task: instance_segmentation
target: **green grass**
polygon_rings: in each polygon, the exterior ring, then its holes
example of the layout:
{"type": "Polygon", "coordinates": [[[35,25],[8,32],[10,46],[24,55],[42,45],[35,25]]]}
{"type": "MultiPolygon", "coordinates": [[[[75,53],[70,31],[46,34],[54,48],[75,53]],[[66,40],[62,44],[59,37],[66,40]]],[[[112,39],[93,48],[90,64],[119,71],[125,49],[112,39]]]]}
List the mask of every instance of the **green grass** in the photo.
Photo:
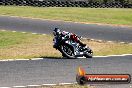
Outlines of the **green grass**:
{"type": "MultiPolygon", "coordinates": [[[[38,35],[40,34],[34,35],[30,33],[25,33],[25,34],[18,32],[13,33],[9,31],[4,31],[6,32],[0,31],[0,59],[15,59],[28,58],[49,57],[61,57],[61,53],[57,50],[53,48],[52,39],[53,41],[53,36],[49,35],[38,35]]],[[[101,42],[101,43],[99,42],[86,40],[82,40],[82,42],[83,42],[89,46],[94,51],[94,55],[104,55],[121,54],[132,54],[132,45],[128,44],[111,43],[101,42]]]]}
{"type": "Polygon", "coordinates": [[[28,40],[30,36],[31,37],[37,37],[32,35],[27,34],[23,34],[19,32],[15,33],[10,32],[6,31],[7,32],[0,32],[0,48],[7,48],[13,45],[17,45],[20,44],[25,43],[25,39],[28,40]]]}
{"type": "Polygon", "coordinates": [[[132,9],[128,9],[112,8],[76,8],[68,7],[70,8],[62,7],[64,8],[54,7],[28,7],[20,6],[22,7],[10,6],[0,6],[0,15],[6,15],[17,16],[26,17],[39,18],[48,19],[61,20],[65,21],[82,22],[87,22],[98,23],[102,23],[122,25],[132,25],[132,9]]]}

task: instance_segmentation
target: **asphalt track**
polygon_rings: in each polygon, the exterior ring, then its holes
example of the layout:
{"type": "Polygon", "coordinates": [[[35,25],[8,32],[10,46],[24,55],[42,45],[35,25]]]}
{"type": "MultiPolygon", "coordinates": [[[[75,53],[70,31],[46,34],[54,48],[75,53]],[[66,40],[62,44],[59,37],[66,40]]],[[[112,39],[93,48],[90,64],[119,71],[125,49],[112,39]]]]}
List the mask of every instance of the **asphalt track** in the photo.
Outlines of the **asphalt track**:
{"type": "MultiPolygon", "coordinates": [[[[96,74],[99,73],[103,74],[109,73],[118,74],[124,74],[126,73],[132,75],[132,68],[131,70],[132,64],[132,55],[126,55],[128,56],[123,56],[103,57],[95,57],[91,59],[63,59],[57,58],[59,59],[45,58],[42,60],[38,60],[18,61],[10,61],[0,62],[0,87],[22,86],[30,85],[34,85],[64,83],[72,83],[76,81],[75,78],[77,71],[77,67],[81,66],[85,69],[87,73],[92,73],[96,74]]],[[[58,27],[64,29],[64,30],[73,32],[84,37],[88,37],[89,38],[111,41],[132,42],[132,28],[120,27],[105,26],[92,24],[82,24],[69,22],[42,20],[37,20],[29,19],[14,17],[0,16],[0,29],[23,31],[35,33],[42,33],[51,34],[54,27],[58,27]]],[[[106,88],[110,87],[115,88],[131,88],[132,84],[124,84],[120,85],[96,85],[97,88],[106,88]]]]}
{"type": "MultiPolygon", "coordinates": [[[[58,58],[58,59],[45,58],[41,60],[37,60],[19,61],[14,61],[0,62],[0,85],[1,87],[20,86],[32,85],[49,84],[66,83],[70,83],[76,82],[75,77],[76,79],[77,70],[79,66],[83,67],[86,71],[87,73],[98,74],[96,73],[105,74],[109,73],[116,74],[128,74],[132,75],[132,68],[131,70],[132,64],[132,55],[126,55],[128,56],[124,56],[102,57],[97,57],[86,59],[66,59],[62,59],[58,58]]],[[[122,84],[122,87],[119,88],[129,88],[132,84],[122,84]]],[[[105,86],[118,86],[119,84],[115,85],[103,85],[105,86]]],[[[98,87],[100,87],[101,86],[99,85],[95,85],[98,87]]],[[[104,86],[102,85],[101,85],[102,88],[104,86]]],[[[107,88],[109,87],[105,87],[107,88]]],[[[115,87],[116,88],[118,87],[115,87]]]]}
{"type": "Polygon", "coordinates": [[[126,28],[128,27],[119,27],[111,26],[107,26],[92,24],[83,24],[70,22],[56,21],[45,20],[35,19],[31,19],[15,17],[4,16],[0,16],[0,29],[12,30],[19,31],[31,32],[38,33],[42,33],[51,34],[53,29],[56,27],[58,27],[63,30],[69,31],[77,34],[83,37],[90,38],[90,39],[94,39],[110,41],[127,42],[129,43],[132,42],[132,27],[126,28]]]}

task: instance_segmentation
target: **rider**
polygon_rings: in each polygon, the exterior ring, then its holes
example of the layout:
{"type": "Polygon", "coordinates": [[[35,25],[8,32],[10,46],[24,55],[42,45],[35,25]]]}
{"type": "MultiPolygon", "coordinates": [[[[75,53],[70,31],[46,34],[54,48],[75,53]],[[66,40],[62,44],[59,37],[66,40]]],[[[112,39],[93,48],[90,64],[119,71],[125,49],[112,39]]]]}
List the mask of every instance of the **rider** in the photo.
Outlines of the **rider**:
{"type": "MultiPolygon", "coordinates": [[[[53,31],[54,36],[56,36],[65,37],[74,41],[80,44],[81,46],[85,48],[86,46],[87,45],[82,43],[77,35],[69,32],[64,31],[60,32],[62,31],[58,28],[55,28],[53,31]]],[[[54,47],[57,46],[56,44],[54,47]]]]}

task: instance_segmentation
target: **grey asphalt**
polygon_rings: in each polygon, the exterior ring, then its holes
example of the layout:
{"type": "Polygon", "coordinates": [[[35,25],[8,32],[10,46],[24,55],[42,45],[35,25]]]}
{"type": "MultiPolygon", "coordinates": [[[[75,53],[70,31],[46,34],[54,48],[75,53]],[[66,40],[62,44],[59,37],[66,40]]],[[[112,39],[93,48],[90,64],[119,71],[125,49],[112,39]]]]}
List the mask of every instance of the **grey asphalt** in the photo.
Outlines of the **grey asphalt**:
{"type": "MultiPolygon", "coordinates": [[[[119,57],[121,56],[114,57],[116,56],[110,57],[100,57],[84,59],[62,59],[58,58],[58,59],[45,58],[41,60],[37,60],[21,61],[14,61],[0,62],[0,87],[21,86],[32,85],[38,85],[48,83],[63,83],[76,82],[76,80],[75,80],[78,67],[80,66],[84,68],[85,69],[87,73],[91,74],[105,74],[109,73],[116,74],[128,74],[132,75],[132,55],[127,55],[129,56],[125,56],[119,57]]],[[[108,86],[105,88],[107,88],[110,86],[118,86],[119,84],[115,85],[96,85],[97,88],[108,86]]],[[[120,84],[122,85],[120,88],[129,88],[132,84],[120,84]]],[[[94,87],[95,85],[94,83],[94,85],[92,84],[94,87]]],[[[114,88],[118,88],[119,87],[116,87],[114,88]]]]}
{"type": "Polygon", "coordinates": [[[132,27],[126,28],[128,27],[119,27],[111,26],[107,26],[92,24],[84,24],[69,22],[56,21],[42,20],[29,19],[16,17],[0,16],[0,29],[13,30],[20,31],[33,32],[38,33],[42,33],[51,34],[53,29],[56,27],[59,27],[61,29],[75,33],[79,35],[79,36],[95,39],[111,41],[128,42],[132,42],[132,27]]]}

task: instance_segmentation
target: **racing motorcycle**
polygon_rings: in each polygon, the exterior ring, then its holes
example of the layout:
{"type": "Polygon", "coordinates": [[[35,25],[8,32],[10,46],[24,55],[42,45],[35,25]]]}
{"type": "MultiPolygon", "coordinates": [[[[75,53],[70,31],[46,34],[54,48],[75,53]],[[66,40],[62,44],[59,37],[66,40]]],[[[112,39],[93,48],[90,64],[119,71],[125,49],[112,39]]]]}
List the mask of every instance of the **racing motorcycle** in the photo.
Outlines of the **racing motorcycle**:
{"type": "Polygon", "coordinates": [[[60,36],[54,36],[53,43],[55,44],[52,46],[57,45],[57,46],[53,48],[55,48],[61,52],[63,57],[72,58],[72,59],[80,57],[92,58],[93,54],[93,51],[88,47],[83,48],[85,47],[83,47],[78,43],[68,38],[60,36]]]}

